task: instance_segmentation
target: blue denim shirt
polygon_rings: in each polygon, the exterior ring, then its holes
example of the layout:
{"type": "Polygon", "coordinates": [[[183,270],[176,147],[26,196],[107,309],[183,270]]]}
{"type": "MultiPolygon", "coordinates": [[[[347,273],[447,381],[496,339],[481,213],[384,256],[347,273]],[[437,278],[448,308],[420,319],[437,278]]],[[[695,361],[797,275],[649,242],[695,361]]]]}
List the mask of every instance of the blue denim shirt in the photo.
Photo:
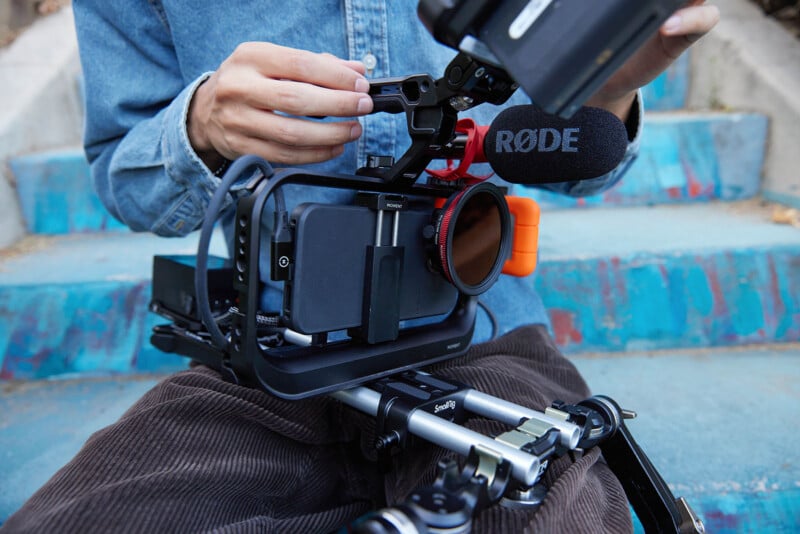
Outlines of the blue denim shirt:
{"type": "MultiPolygon", "coordinates": [[[[135,231],[148,231],[165,236],[182,236],[200,227],[207,205],[219,181],[194,152],[187,137],[186,124],[189,103],[197,86],[243,41],[267,41],[289,47],[330,53],[343,58],[376,61],[366,75],[373,78],[425,73],[439,78],[456,52],[435,42],[416,16],[417,0],[354,0],[299,2],[276,1],[144,0],[129,2],[101,0],[74,0],[73,5],[86,88],[85,148],[98,195],[111,213],[135,231]]],[[[403,154],[409,142],[404,116],[375,114],[360,119],[365,131],[359,141],[349,144],[341,157],[311,167],[317,170],[350,173],[363,164],[366,154],[403,154]]],[[[520,279],[504,276],[483,298],[498,317],[502,332],[525,323],[549,323],[547,315],[534,289],[532,277],[520,279]]],[[[595,194],[617,183],[637,152],[638,132],[619,168],[608,175],[591,180],[547,186],[551,190],[577,196],[595,194]]],[[[499,108],[484,104],[462,115],[474,117],[479,124],[489,124],[499,108]]],[[[529,99],[519,90],[507,105],[529,103],[529,99]]],[[[489,326],[481,317],[476,339],[485,338],[489,326]]]]}

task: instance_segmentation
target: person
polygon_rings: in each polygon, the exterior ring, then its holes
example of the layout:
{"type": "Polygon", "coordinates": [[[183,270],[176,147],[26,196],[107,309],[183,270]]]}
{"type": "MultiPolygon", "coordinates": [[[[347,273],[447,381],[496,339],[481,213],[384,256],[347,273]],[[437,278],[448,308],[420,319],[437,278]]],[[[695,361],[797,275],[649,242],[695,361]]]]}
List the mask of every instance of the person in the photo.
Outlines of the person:
{"type": "MultiPolygon", "coordinates": [[[[371,154],[403,154],[408,136],[404,117],[370,113],[369,79],[423,72],[439,77],[455,52],[436,43],[416,18],[416,1],[356,0],[288,4],[272,0],[229,2],[166,0],[121,3],[98,0],[75,0],[73,4],[86,90],[85,148],[99,197],[113,215],[133,229],[168,236],[184,235],[199,228],[211,197],[228,162],[245,154],[257,154],[277,166],[302,166],[321,171],[351,173],[371,154]]],[[[320,532],[333,530],[378,507],[397,502],[422,483],[431,481],[441,450],[421,443],[393,457],[394,470],[380,472],[373,449],[374,421],[326,397],[289,402],[227,382],[209,368],[198,365],[162,381],[114,424],[94,434],[80,452],[3,525],[6,531],[320,532]]],[[[556,398],[575,403],[590,394],[585,382],[548,336],[548,316],[529,279],[502,278],[484,297],[497,314],[503,335],[494,341],[474,344],[467,355],[435,366],[435,371],[516,403],[542,410],[556,398]]],[[[631,530],[631,518],[621,486],[593,449],[581,458],[562,457],[543,476],[549,494],[537,512],[492,506],[475,518],[475,531],[561,530],[617,532],[631,530]]],[[[718,21],[718,9],[695,0],[678,10],[644,46],[586,103],[614,112],[628,127],[630,141],[624,161],[609,176],[548,187],[568,195],[592,195],[616,184],[637,152],[643,108],[639,91],[718,21]]],[[[487,125],[499,109],[484,104],[466,114],[487,125]]],[[[334,198],[329,191],[301,190],[294,199],[334,198]]],[[[493,424],[476,417],[467,423],[470,428],[497,433],[493,424]]],[[[244,184],[237,183],[223,209],[229,213],[244,184]]],[[[487,338],[486,319],[479,319],[477,342],[487,338]]],[[[507,105],[528,102],[520,90],[507,105]]]]}

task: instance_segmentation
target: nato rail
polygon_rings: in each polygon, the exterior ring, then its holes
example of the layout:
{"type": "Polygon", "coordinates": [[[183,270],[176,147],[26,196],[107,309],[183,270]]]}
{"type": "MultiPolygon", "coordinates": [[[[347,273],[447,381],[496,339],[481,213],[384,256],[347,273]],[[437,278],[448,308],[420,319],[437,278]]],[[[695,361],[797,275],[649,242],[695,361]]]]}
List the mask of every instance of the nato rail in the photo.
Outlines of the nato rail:
{"type": "Polygon", "coordinates": [[[386,459],[393,447],[405,447],[413,435],[467,457],[462,469],[453,459],[442,460],[437,467],[437,478],[433,484],[414,490],[402,504],[374,512],[347,526],[347,531],[361,534],[445,532],[469,532],[473,517],[487,507],[498,504],[511,508],[536,510],[547,492],[540,480],[551,459],[599,446],[609,466],[620,481],[635,512],[647,533],[704,533],[704,525],[683,498],[676,498],[632,437],[623,420],[636,416],[606,396],[594,396],[575,405],[556,402],[542,413],[478,391],[456,381],[417,371],[409,371],[365,385],[331,394],[334,398],[377,419],[376,450],[386,459]],[[460,426],[471,414],[502,422],[512,429],[493,438],[460,426]]]}

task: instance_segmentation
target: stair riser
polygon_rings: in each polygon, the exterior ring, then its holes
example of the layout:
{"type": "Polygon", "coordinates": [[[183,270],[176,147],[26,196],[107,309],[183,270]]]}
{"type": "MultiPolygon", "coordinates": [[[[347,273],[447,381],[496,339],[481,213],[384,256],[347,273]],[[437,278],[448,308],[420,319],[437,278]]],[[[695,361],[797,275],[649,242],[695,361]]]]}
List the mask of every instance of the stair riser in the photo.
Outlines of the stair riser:
{"type": "Polygon", "coordinates": [[[667,257],[639,256],[551,262],[542,262],[535,283],[551,316],[557,342],[568,352],[658,349],[666,348],[727,346],[754,343],[800,341],[800,245],[759,251],[745,250],[720,253],[684,253],[667,257]]]}
{"type": "Polygon", "coordinates": [[[33,287],[7,287],[0,289],[0,314],[4,319],[0,324],[0,379],[27,379],[75,373],[134,372],[167,372],[185,366],[185,360],[159,351],[148,342],[152,326],[164,320],[147,311],[150,294],[150,281],[135,282],[103,282],[83,284],[33,287]]]}
{"type": "MultiPolygon", "coordinates": [[[[605,351],[724,346],[745,344],[800,341],[800,246],[758,251],[748,250],[711,254],[705,253],[542,262],[534,282],[551,314],[556,340],[567,352],[605,351]]],[[[186,362],[177,356],[162,354],[148,343],[151,328],[164,320],[147,311],[150,292],[149,282],[89,283],[74,285],[34,287],[5,287],[0,292],[0,313],[6,319],[0,323],[0,353],[5,354],[0,378],[34,378],[71,373],[147,371],[166,371],[182,367],[186,362]]]]}
{"type": "Polygon", "coordinates": [[[29,232],[39,234],[62,234],[103,231],[121,231],[127,229],[124,225],[112,217],[102,204],[93,189],[89,168],[82,151],[76,150],[38,154],[10,160],[10,166],[16,180],[20,204],[29,232]]]}
{"type": "Polygon", "coordinates": [[[573,198],[532,189],[525,189],[516,192],[535,199],[544,207],[638,206],[698,202],[717,200],[733,201],[751,198],[759,193],[760,175],[764,159],[768,122],[764,116],[754,114],[698,115],[649,115],[646,121],[640,153],[620,184],[602,194],[584,198],[573,198]]]}

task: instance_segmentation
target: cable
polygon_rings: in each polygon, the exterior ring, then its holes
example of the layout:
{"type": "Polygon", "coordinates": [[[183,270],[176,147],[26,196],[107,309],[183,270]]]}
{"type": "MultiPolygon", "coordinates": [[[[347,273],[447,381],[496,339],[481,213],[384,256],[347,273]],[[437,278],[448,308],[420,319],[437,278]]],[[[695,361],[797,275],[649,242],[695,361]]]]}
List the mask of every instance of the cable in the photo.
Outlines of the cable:
{"type": "MultiPolygon", "coordinates": [[[[234,182],[247,172],[258,170],[267,178],[273,176],[273,170],[269,163],[265,160],[256,156],[248,155],[237,159],[228,167],[210,201],[205,214],[200,234],[196,259],[195,280],[195,291],[197,299],[198,311],[203,324],[207,329],[214,344],[219,348],[223,349],[227,346],[228,342],[218,325],[212,313],[208,297],[208,280],[207,271],[209,247],[213,229],[220,215],[226,196],[234,182]]],[[[275,195],[276,206],[285,210],[285,203],[281,195],[276,190],[275,195]]]]}
{"type": "Polygon", "coordinates": [[[495,315],[489,307],[482,300],[478,299],[477,303],[479,307],[481,307],[487,315],[492,327],[491,331],[491,335],[489,340],[493,340],[497,337],[499,330],[499,324],[495,315]]]}

